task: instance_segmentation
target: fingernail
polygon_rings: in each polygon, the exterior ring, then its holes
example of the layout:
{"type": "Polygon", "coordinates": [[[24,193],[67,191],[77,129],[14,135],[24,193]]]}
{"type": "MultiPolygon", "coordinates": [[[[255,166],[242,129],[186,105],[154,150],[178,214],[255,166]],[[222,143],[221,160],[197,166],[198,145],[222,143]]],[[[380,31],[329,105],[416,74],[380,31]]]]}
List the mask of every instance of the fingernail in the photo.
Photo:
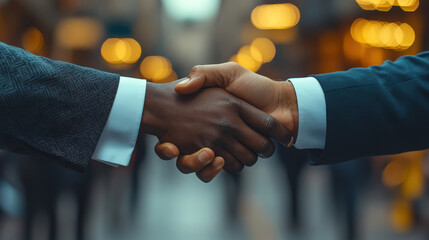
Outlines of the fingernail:
{"type": "Polygon", "coordinates": [[[208,162],[211,158],[209,154],[205,151],[202,151],[202,152],[198,154],[197,158],[200,163],[204,163],[203,164],[208,162]]]}
{"type": "Polygon", "coordinates": [[[216,158],[213,163],[213,166],[217,168],[220,167],[221,167],[221,166],[223,162],[221,159],[217,158],[216,158]]]}
{"type": "Polygon", "coordinates": [[[288,145],[287,144],[287,148],[291,148],[293,146],[294,142],[294,137],[292,136],[290,141],[288,145]]]}
{"type": "Polygon", "coordinates": [[[163,155],[169,158],[173,158],[176,156],[172,156],[174,155],[166,148],[162,150],[163,155]]]}
{"type": "Polygon", "coordinates": [[[187,78],[183,80],[176,85],[186,85],[190,80],[190,78],[187,78]]]}

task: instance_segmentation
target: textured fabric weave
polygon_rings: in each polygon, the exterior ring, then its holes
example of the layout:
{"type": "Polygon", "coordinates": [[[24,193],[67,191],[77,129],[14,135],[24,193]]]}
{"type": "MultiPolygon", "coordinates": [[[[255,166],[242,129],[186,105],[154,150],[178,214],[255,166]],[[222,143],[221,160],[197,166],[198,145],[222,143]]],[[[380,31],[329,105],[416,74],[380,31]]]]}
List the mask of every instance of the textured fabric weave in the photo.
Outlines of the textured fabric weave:
{"type": "Polygon", "coordinates": [[[108,117],[115,97],[119,81],[119,75],[107,73],[92,69],[78,66],[33,55],[22,49],[0,43],[0,149],[26,154],[41,155],[53,160],[65,166],[82,172],[90,160],[108,117]]]}

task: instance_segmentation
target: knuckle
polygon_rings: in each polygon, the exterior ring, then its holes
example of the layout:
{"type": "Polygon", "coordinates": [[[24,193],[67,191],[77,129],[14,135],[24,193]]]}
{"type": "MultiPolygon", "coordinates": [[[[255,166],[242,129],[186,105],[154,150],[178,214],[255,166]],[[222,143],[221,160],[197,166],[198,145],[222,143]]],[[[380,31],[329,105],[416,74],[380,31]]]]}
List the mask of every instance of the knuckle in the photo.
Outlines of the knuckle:
{"type": "Polygon", "coordinates": [[[196,65],[191,69],[191,73],[195,73],[201,70],[202,66],[200,65],[196,65]]]}
{"type": "Polygon", "coordinates": [[[234,166],[233,169],[234,173],[239,173],[244,169],[244,165],[240,164],[237,164],[237,166],[234,166]]]}
{"type": "Polygon", "coordinates": [[[233,128],[233,125],[231,121],[226,119],[222,120],[220,120],[218,124],[218,127],[221,133],[225,134],[230,133],[233,128]]]}
{"type": "Polygon", "coordinates": [[[205,183],[209,183],[213,178],[210,176],[208,176],[198,172],[197,175],[197,176],[201,181],[205,183]]]}
{"type": "Polygon", "coordinates": [[[236,69],[241,67],[241,65],[236,62],[229,62],[225,64],[229,65],[227,66],[233,69],[236,69]]]}
{"type": "Polygon", "coordinates": [[[236,98],[232,97],[227,97],[225,101],[225,104],[226,106],[234,109],[238,107],[239,103],[239,102],[236,98]]]}
{"type": "Polygon", "coordinates": [[[226,171],[230,173],[237,174],[241,172],[244,167],[244,165],[240,163],[236,162],[235,162],[231,164],[226,164],[224,168],[225,170],[226,171]]]}
{"type": "Polygon", "coordinates": [[[264,138],[262,138],[259,143],[258,150],[260,151],[258,152],[264,155],[268,155],[270,153],[271,147],[271,142],[264,138]]]}
{"type": "Polygon", "coordinates": [[[258,160],[258,156],[254,154],[251,154],[248,158],[247,156],[247,160],[245,165],[251,167],[249,166],[254,166],[252,165],[256,164],[257,160],[258,160]]]}
{"type": "Polygon", "coordinates": [[[278,123],[277,124],[277,120],[273,117],[269,115],[264,118],[264,127],[268,130],[272,130],[276,128],[278,123]]]}

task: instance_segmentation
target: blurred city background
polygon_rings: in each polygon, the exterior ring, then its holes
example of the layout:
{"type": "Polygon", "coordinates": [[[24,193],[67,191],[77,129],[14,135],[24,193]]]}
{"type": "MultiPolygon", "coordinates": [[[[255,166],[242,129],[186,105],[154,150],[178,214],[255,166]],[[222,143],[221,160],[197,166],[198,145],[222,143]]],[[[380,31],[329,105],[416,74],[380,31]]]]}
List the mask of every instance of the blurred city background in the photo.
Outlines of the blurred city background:
{"type": "MultiPolygon", "coordinates": [[[[105,240],[116,239],[246,239],[263,240],[290,239],[351,239],[429,239],[429,205],[427,187],[429,172],[428,156],[426,152],[414,152],[391,156],[360,159],[330,166],[308,167],[306,156],[301,152],[280,147],[272,158],[260,160],[253,168],[246,168],[240,175],[222,174],[210,184],[201,183],[194,175],[181,175],[173,162],[161,161],[154,153],[155,138],[148,136],[145,142],[139,143],[139,155],[129,168],[114,168],[94,161],[86,174],[79,174],[42,159],[0,151],[0,239],[10,240],[19,239],[105,240]]],[[[0,0],[0,41],[23,48],[35,54],[132,77],[143,78],[156,82],[168,82],[185,76],[194,65],[235,61],[249,69],[277,80],[374,65],[406,55],[415,54],[429,49],[428,27],[429,3],[424,0],[309,0],[302,1],[223,0],[0,0]]]]}

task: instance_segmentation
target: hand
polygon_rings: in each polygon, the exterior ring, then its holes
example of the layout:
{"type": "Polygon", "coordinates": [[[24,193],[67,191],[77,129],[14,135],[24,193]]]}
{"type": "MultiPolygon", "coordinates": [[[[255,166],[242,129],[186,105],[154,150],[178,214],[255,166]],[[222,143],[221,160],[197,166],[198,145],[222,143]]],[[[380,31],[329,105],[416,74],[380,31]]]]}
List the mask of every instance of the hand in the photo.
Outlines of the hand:
{"type": "MultiPolygon", "coordinates": [[[[274,153],[274,145],[269,138],[263,136],[256,131],[263,132],[284,142],[289,142],[291,137],[288,131],[277,120],[247,103],[218,88],[205,89],[196,94],[185,96],[181,96],[174,91],[174,87],[179,81],[167,84],[160,84],[148,83],[147,88],[145,108],[142,119],[141,132],[156,135],[161,142],[169,142],[177,146],[183,154],[190,154],[205,147],[212,149],[217,156],[221,156],[225,161],[224,169],[231,172],[237,172],[242,169],[243,165],[250,166],[256,162],[257,156],[268,157],[274,153]]],[[[195,172],[203,169],[191,169],[195,172]]]]}
{"type": "MultiPolygon", "coordinates": [[[[224,64],[197,66],[193,68],[187,79],[178,84],[175,89],[178,93],[187,94],[193,93],[204,87],[218,86],[224,88],[229,92],[268,113],[280,121],[287,129],[293,133],[293,140],[288,144],[289,148],[297,137],[298,121],[298,116],[297,103],[294,89],[291,83],[287,82],[277,82],[258,74],[252,72],[235,63],[224,63],[224,64]]],[[[164,148],[165,152],[174,151],[169,153],[169,158],[179,157],[178,162],[185,160],[190,161],[195,160],[195,154],[179,156],[179,150],[174,145],[167,143],[156,145],[156,152],[161,157],[166,157],[164,153],[158,150],[166,146],[170,148],[164,148]]]]}
{"type": "Polygon", "coordinates": [[[293,86],[290,82],[282,81],[274,81],[266,77],[250,71],[238,64],[233,62],[220,64],[195,66],[188,76],[188,80],[181,81],[175,88],[176,92],[180,94],[191,94],[196,92],[202,88],[213,87],[215,86],[223,88],[230,93],[269,114],[280,121],[289,131],[293,133],[294,139],[296,141],[298,126],[298,113],[296,96],[293,86]]]}
{"type": "MultiPolygon", "coordinates": [[[[225,163],[224,159],[219,156],[215,158],[214,152],[208,148],[204,148],[193,154],[189,155],[185,155],[179,158],[177,162],[177,167],[181,172],[186,174],[196,172],[197,177],[203,182],[207,183],[213,180],[219,173],[222,169],[225,163]],[[207,163],[203,164],[199,159],[203,159],[204,158],[208,159],[207,163]]],[[[174,144],[168,143],[161,144],[157,143],[155,147],[156,154],[161,158],[165,160],[170,160],[178,157],[180,153],[178,148],[174,144]]]]}

